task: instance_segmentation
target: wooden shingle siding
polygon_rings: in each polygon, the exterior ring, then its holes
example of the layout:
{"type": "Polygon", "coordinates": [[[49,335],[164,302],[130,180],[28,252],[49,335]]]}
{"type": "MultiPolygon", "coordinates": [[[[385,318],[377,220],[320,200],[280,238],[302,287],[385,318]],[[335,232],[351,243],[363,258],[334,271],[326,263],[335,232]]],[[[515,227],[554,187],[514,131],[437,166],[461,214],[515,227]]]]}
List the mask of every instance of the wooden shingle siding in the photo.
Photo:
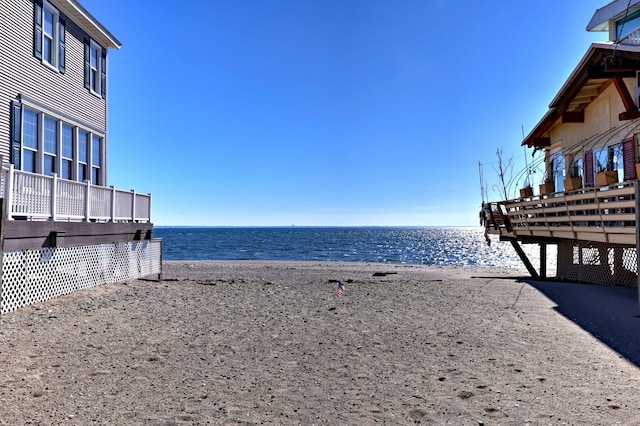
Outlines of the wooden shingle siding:
{"type": "Polygon", "coordinates": [[[79,123],[84,123],[105,134],[104,143],[106,147],[106,100],[91,94],[84,86],[84,39],[89,36],[68,17],[61,13],[60,17],[64,20],[66,25],[65,50],[65,73],[63,74],[48,67],[34,56],[34,0],[0,0],[0,7],[0,54],[0,153],[6,162],[9,158],[11,101],[22,95],[46,106],[51,110],[72,118],[79,123]]]}

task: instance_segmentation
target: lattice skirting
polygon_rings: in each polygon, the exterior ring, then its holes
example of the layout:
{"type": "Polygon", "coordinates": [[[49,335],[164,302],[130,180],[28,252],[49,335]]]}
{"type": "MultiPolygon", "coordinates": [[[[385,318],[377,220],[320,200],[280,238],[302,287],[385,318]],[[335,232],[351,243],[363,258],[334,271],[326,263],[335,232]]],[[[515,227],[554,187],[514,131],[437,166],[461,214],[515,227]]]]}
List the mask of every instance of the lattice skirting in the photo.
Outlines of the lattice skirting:
{"type": "Polygon", "coordinates": [[[558,243],[557,278],[586,283],[609,285],[637,286],[637,259],[635,246],[630,246],[592,242],[571,241],[558,243]]]}
{"type": "Polygon", "coordinates": [[[48,248],[3,253],[0,313],[6,313],[27,305],[44,301],[79,290],[106,284],[161,274],[161,258],[162,240],[145,240],[129,242],[69,247],[48,248]]]}

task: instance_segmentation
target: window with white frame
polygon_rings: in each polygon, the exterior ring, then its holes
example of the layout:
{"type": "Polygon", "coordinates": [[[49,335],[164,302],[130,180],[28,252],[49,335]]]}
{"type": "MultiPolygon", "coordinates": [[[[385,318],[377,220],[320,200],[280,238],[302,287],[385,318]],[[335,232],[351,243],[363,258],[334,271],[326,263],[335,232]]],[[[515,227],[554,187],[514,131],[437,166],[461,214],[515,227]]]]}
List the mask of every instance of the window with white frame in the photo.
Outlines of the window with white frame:
{"type": "Polygon", "coordinates": [[[554,155],[551,164],[551,168],[553,175],[553,180],[555,184],[555,191],[560,192],[564,191],[564,181],[565,177],[566,160],[564,156],[560,153],[554,155]]]}
{"type": "Polygon", "coordinates": [[[93,92],[98,93],[99,91],[99,72],[98,53],[98,49],[93,43],[90,47],[90,87],[93,92]]]}
{"type": "Polygon", "coordinates": [[[56,167],[58,137],[57,136],[57,127],[58,125],[56,120],[48,116],[44,116],[43,137],[44,158],[43,167],[43,174],[50,175],[57,172],[56,167]]]}
{"type": "Polygon", "coordinates": [[[71,180],[74,176],[73,172],[74,132],[73,127],[63,122],[62,127],[62,132],[61,137],[62,141],[61,158],[61,163],[60,178],[71,180]]]}
{"type": "Polygon", "coordinates": [[[57,70],[63,74],[65,71],[66,31],[66,25],[64,20],[57,9],[52,4],[45,0],[36,0],[34,12],[34,56],[42,61],[42,63],[57,70]]]}
{"type": "Polygon", "coordinates": [[[23,111],[23,124],[22,145],[21,154],[22,164],[18,165],[20,169],[29,172],[36,172],[36,166],[38,142],[38,113],[26,108],[23,111]]]}
{"type": "Polygon", "coordinates": [[[616,171],[621,179],[623,175],[623,147],[622,143],[617,143],[597,149],[594,154],[594,158],[596,167],[596,172],[612,171],[616,171]]]}
{"type": "Polygon", "coordinates": [[[48,175],[56,174],[61,178],[83,182],[88,181],[96,185],[106,185],[103,168],[104,144],[104,134],[95,132],[47,112],[38,111],[15,100],[12,104],[11,134],[12,139],[11,162],[17,170],[48,175]]]}
{"type": "Polygon", "coordinates": [[[89,135],[87,132],[80,130],[78,133],[78,181],[83,182],[87,181],[89,177],[88,171],[89,135]]]}
{"type": "Polygon", "coordinates": [[[92,39],[85,39],[85,88],[89,89],[94,95],[106,98],[106,53],[108,52],[92,39]]]}
{"type": "Polygon", "coordinates": [[[91,163],[92,167],[92,183],[95,185],[101,185],[102,183],[100,178],[101,166],[101,153],[102,139],[95,135],[92,136],[91,155],[92,159],[91,163]]]}

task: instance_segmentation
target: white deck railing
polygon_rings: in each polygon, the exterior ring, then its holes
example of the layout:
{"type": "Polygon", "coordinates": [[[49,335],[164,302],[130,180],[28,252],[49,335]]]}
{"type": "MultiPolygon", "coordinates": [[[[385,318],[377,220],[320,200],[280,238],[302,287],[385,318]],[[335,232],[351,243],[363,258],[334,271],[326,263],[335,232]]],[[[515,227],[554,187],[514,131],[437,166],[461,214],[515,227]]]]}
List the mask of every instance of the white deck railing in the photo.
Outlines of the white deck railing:
{"type": "Polygon", "coordinates": [[[42,175],[15,170],[11,164],[3,166],[0,176],[0,197],[5,199],[6,220],[13,220],[17,218],[32,220],[117,222],[151,222],[151,194],[141,194],[134,191],[125,191],[110,187],[105,187],[58,178],[55,174],[51,176],[42,175]]]}

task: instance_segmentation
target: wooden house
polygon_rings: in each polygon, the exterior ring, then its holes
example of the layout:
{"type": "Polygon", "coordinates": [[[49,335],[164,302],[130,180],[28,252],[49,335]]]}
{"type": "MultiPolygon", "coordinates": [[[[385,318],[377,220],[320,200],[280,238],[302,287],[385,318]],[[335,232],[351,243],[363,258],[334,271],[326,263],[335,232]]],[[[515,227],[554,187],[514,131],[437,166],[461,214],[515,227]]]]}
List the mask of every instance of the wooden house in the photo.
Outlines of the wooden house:
{"type": "MultiPolygon", "coordinates": [[[[539,244],[541,249],[540,276],[545,274],[546,245],[557,244],[557,278],[583,282],[636,285],[637,281],[638,195],[640,124],[640,0],[616,0],[597,10],[587,27],[587,31],[604,31],[608,40],[591,45],[550,104],[548,111],[524,140],[523,144],[536,150],[544,151],[546,173],[552,185],[541,185],[532,195],[524,194],[520,198],[493,203],[489,222],[489,232],[511,242],[519,250],[518,242],[539,244]]],[[[539,275],[533,266],[527,265],[533,276],[539,275]]]]}
{"type": "Polygon", "coordinates": [[[0,313],[82,288],[160,273],[161,243],[153,239],[153,226],[151,220],[151,195],[129,190],[125,191],[108,186],[108,134],[107,130],[109,61],[111,52],[120,49],[121,43],[76,0],[1,0],[0,5],[0,163],[0,238],[1,286],[0,313]]]}

